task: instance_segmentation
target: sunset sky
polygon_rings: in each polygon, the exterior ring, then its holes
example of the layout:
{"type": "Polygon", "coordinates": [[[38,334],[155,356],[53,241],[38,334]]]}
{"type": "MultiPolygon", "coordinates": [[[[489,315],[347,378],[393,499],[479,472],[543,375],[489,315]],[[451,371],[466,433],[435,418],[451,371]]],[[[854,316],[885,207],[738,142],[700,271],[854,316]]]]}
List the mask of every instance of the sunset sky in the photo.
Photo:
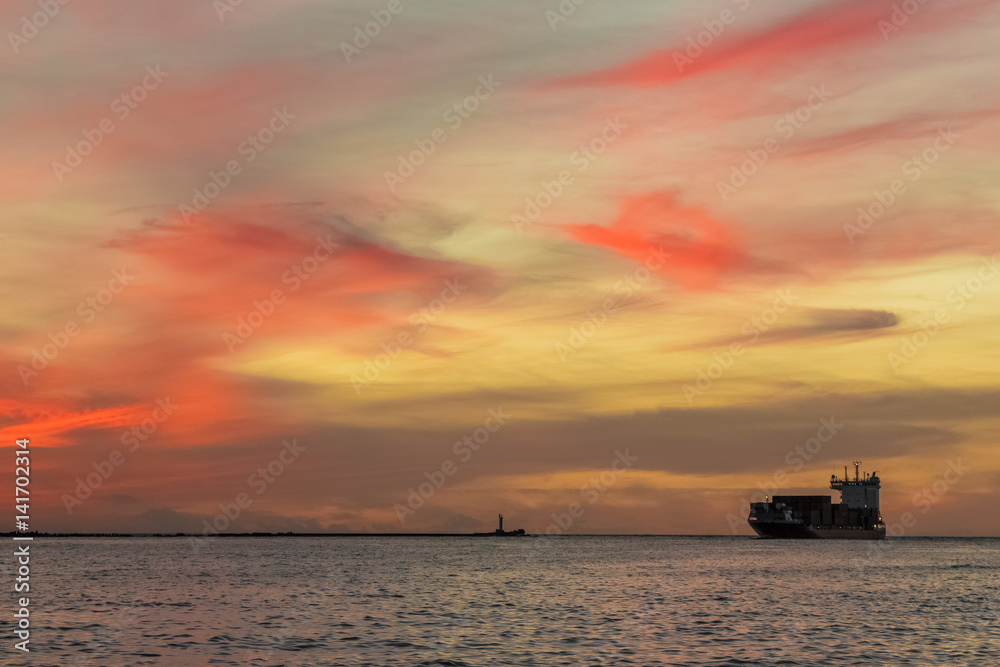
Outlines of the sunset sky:
{"type": "Polygon", "coordinates": [[[489,1],[75,2],[4,2],[0,137],[4,150],[0,250],[4,309],[0,313],[0,427],[5,443],[31,438],[32,528],[45,531],[195,532],[244,501],[226,531],[468,532],[494,528],[496,514],[532,533],[749,534],[746,503],[756,493],[829,493],[828,477],[857,458],[883,478],[882,514],[890,525],[909,511],[915,518],[905,535],[1000,535],[1000,349],[1000,187],[1000,1],[836,1],[514,2],[489,1]]]}

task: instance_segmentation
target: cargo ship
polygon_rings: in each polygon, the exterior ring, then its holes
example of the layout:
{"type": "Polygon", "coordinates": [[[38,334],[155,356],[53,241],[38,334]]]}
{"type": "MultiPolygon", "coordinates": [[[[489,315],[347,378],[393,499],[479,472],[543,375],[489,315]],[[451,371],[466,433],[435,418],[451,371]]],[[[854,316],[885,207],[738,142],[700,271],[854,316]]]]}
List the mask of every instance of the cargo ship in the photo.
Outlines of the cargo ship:
{"type": "Polygon", "coordinates": [[[830,488],[841,492],[841,502],[833,505],[829,496],[774,496],[767,502],[751,503],[748,523],[761,538],[820,539],[859,539],[876,540],[885,538],[886,529],[879,510],[879,498],[880,480],[875,470],[871,475],[859,473],[860,461],[854,461],[855,471],[854,479],[849,479],[845,465],[843,480],[831,475],[830,488]]]}
{"type": "Polygon", "coordinates": [[[503,515],[499,514],[499,528],[493,532],[481,532],[473,533],[473,536],[478,536],[482,537],[489,536],[501,536],[505,537],[522,536],[526,535],[524,529],[519,529],[511,531],[505,531],[503,528],[503,515]]]}

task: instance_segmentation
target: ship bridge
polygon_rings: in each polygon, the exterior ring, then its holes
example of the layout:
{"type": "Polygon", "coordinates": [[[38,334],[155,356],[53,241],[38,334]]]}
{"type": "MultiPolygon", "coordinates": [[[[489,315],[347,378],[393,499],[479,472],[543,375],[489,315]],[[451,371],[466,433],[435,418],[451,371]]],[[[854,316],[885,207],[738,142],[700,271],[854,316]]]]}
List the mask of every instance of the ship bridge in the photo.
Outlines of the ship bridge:
{"type": "Polygon", "coordinates": [[[854,461],[855,471],[854,479],[849,479],[846,466],[843,480],[831,475],[830,488],[841,492],[841,504],[853,509],[874,508],[879,508],[879,498],[880,480],[875,470],[871,475],[859,472],[860,461],[854,461]]]}

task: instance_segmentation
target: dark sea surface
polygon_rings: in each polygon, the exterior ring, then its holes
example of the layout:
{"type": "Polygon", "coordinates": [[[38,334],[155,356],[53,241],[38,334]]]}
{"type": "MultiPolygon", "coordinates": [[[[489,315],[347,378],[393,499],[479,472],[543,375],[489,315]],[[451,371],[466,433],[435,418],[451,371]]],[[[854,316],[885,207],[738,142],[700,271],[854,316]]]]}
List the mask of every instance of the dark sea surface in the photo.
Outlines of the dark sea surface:
{"type": "MultiPolygon", "coordinates": [[[[188,538],[39,538],[31,544],[31,654],[14,650],[11,591],[0,624],[4,641],[0,664],[13,666],[226,665],[1000,665],[1000,539],[891,538],[883,542],[765,540],[737,537],[573,537],[553,538],[412,538],[352,537],[218,538],[193,545],[188,538]]],[[[7,583],[14,579],[11,557],[2,564],[7,583]]]]}

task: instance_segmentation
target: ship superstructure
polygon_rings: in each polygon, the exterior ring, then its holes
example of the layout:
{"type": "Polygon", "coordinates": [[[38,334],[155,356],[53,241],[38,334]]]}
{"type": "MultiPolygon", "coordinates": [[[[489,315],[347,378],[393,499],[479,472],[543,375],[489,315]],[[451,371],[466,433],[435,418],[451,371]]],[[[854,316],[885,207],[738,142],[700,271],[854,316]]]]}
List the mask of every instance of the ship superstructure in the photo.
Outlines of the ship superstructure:
{"type": "Polygon", "coordinates": [[[875,471],[870,475],[860,472],[860,461],[854,461],[855,471],[854,480],[848,477],[846,465],[843,480],[831,475],[830,488],[841,492],[841,503],[833,504],[829,496],[808,496],[776,495],[767,502],[751,504],[748,522],[759,536],[771,538],[819,539],[881,539],[885,537],[885,526],[880,514],[879,503],[880,479],[875,471]]]}

